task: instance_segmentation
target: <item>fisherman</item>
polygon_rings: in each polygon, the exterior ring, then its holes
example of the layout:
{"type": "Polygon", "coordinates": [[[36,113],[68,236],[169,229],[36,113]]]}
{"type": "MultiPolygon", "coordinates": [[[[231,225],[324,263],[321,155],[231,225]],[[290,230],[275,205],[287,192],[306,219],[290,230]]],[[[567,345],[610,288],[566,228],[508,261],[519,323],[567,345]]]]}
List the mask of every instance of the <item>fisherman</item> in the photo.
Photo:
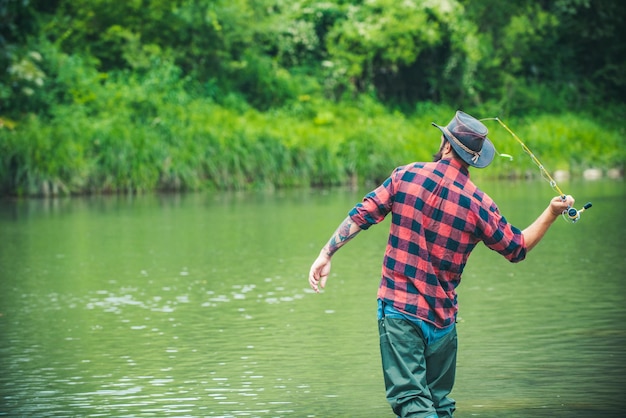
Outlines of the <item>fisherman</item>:
{"type": "Polygon", "coordinates": [[[381,222],[388,214],[392,215],[388,241],[383,260],[382,277],[378,291],[378,325],[380,337],[380,348],[387,400],[395,414],[401,417],[435,418],[452,417],[456,403],[450,396],[455,379],[457,348],[456,318],[458,309],[456,291],[469,255],[480,241],[512,262],[522,261],[530,250],[535,247],[555,220],[575,202],[571,196],[558,196],[552,199],[547,207],[532,224],[522,231],[507,222],[492,199],[470,180],[469,167],[486,168],[494,158],[495,148],[487,137],[488,131],[482,122],[458,110],[447,126],[432,124],[441,131],[441,143],[433,162],[416,162],[396,168],[386,180],[352,209],[330,238],[310,268],[309,284],[316,293],[324,288],[330,273],[332,256],[361,231],[381,222]]]}

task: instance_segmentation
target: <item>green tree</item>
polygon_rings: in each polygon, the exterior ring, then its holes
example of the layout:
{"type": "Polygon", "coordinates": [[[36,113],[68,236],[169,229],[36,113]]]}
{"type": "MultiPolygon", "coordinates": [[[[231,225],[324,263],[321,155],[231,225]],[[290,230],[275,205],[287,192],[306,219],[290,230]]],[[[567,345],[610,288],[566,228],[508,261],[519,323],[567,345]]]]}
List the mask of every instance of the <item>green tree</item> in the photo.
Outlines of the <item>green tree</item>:
{"type": "MultiPolygon", "coordinates": [[[[426,51],[435,49],[446,41],[441,27],[442,23],[435,9],[425,6],[425,2],[419,1],[398,2],[391,0],[375,0],[361,3],[343,5],[344,17],[333,26],[326,39],[330,72],[334,77],[341,77],[339,84],[358,92],[370,92],[374,94],[378,84],[380,92],[384,98],[389,89],[389,83],[385,83],[384,79],[390,79],[405,85],[398,75],[406,68],[419,69],[414,64],[420,61],[422,69],[426,69],[432,58],[426,51]]],[[[427,78],[431,75],[427,70],[420,74],[427,78]]],[[[426,98],[427,94],[422,93],[422,97],[426,98]]]]}
{"type": "MultiPolygon", "coordinates": [[[[622,102],[626,94],[626,31],[624,24],[626,17],[626,3],[618,0],[560,0],[551,5],[561,22],[560,30],[552,48],[553,52],[558,50],[558,60],[545,60],[552,65],[547,69],[554,77],[548,81],[573,83],[580,96],[598,96],[602,100],[617,100],[622,102]]],[[[544,57],[548,56],[549,51],[545,51],[544,57]]]]}
{"type": "Polygon", "coordinates": [[[620,0],[566,0],[550,1],[520,0],[504,2],[497,0],[461,0],[465,7],[468,19],[476,23],[483,57],[476,73],[476,86],[482,98],[498,102],[498,108],[525,113],[538,109],[554,111],[565,108],[575,109],[592,108],[594,101],[603,100],[622,101],[626,80],[625,43],[614,41],[626,37],[622,23],[626,17],[626,6],[620,0]]]}

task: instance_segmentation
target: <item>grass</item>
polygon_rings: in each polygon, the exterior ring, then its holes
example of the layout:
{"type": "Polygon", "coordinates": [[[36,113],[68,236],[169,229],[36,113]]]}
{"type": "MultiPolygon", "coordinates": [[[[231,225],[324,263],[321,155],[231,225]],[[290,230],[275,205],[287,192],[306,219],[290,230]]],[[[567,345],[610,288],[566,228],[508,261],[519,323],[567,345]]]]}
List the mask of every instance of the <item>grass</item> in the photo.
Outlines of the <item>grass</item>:
{"type": "MultiPolygon", "coordinates": [[[[439,144],[439,133],[430,123],[447,124],[455,110],[449,107],[422,103],[410,114],[397,112],[384,107],[371,98],[363,97],[340,103],[304,96],[284,108],[260,112],[240,102],[228,107],[186,92],[184,83],[174,75],[167,73],[161,77],[154,75],[143,78],[109,78],[98,87],[91,86],[91,101],[58,105],[50,116],[30,115],[11,127],[0,127],[0,190],[2,194],[28,196],[58,194],[145,192],[160,190],[238,189],[323,186],[362,183],[379,183],[398,165],[431,159],[439,144]]],[[[617,127],[608,127],[589,116],[565,112],[529,118],[513,118],[504,121],[527,145],[549,170],[567,170],[576,174],[589,167],[623,168],[626,157],[623,132],[617,127]]],[[[485,121],[498,151],[514,156],[514,163],[497,160],[487,170],[491,177],[522,176],[527,172],[539,172],[516,142],[497,122],[485,121]]]]}

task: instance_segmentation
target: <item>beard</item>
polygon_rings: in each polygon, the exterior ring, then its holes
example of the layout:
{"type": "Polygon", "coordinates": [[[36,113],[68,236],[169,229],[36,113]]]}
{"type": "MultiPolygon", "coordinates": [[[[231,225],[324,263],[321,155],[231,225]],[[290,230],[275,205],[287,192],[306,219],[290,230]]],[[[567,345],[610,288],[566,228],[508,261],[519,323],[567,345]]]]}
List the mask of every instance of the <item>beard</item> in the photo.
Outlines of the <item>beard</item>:
{"type": "Polygon", "coordinates": [[[441,160],[445,141],[442,141],[442,142],[439,149],[437,153],[433,155],[433,162],[437,162],[441,160]]]}

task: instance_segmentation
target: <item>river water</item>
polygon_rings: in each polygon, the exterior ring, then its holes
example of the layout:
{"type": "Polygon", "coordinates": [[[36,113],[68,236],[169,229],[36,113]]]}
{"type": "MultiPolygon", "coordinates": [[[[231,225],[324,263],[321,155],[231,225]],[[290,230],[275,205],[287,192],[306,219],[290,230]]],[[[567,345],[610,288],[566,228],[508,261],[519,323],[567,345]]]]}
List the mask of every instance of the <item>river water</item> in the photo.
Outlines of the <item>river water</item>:
{"type": "MultiPolygon", "coordinates": [[[[389,220],[361,234],[334,257],[332,274],[325,292],[316,295],[306,287],[310,263],[347,212],[368,190],[335,189],[237,193],[93,197],[46,200],[2,200],[0,206],[0,415],[15,417],[183,417],[393,417],[384,396],[375,313],[375,297],[389,220]]],[[[460,288],[458,379],[452,395],[457,401],[457,417],[621,417],[626,375],[626,254],[624,250],[626,190],[623,181],[602,181],[560,185],[576,197],[578,208],[589,199],[595,205],[574,225],[559,220],[523,263],[512,265],[482,245],[471,255],[460,288]]],[[[543,210],[553,193],[544,182],[501,182],[481,182],[511,222],[523,228],[543,210]]]]}

